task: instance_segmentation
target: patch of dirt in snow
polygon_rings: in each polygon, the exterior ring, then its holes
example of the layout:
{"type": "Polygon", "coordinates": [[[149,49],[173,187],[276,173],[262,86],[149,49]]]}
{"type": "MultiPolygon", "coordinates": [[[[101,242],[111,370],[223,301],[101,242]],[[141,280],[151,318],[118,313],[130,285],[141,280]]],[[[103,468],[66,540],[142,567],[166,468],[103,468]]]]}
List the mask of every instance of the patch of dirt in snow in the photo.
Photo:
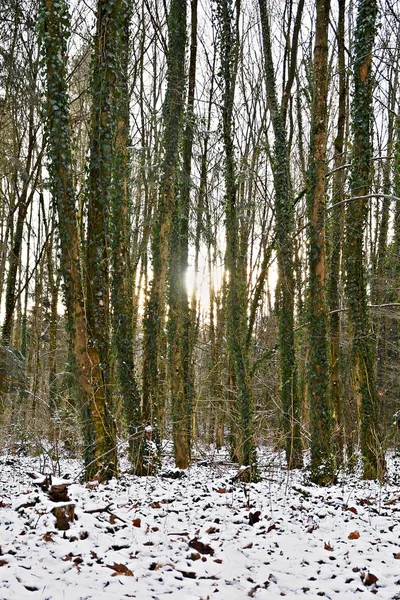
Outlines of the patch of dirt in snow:
{"type": "Polygon", "coordinates": [[[72,478],[82,469],[78,462],[62,461],[62,472],[71,474],[69,479],[53,480],[53,485],[68,483],[68,501],[56,503],[28,475],[37,465],[33,459],[2,456],[0,463],[0,600],[92,600],[136,598],[143,600],[173,599],[200,600],[219,598],[225,600],[291,598],[366,598],[400,599],[400,492],[398,487],[346,479],[342,484],[323,489],[304,483],[303,473],[265,472],[261,483],[247,485],[233,480],[236,470],[195,465],[180,479],[156,477],[142,478],[127,475],[103,485],[75,483],[72,478]],[[74,504],[68,530],[57,529],[53,508],[74,504]]]}

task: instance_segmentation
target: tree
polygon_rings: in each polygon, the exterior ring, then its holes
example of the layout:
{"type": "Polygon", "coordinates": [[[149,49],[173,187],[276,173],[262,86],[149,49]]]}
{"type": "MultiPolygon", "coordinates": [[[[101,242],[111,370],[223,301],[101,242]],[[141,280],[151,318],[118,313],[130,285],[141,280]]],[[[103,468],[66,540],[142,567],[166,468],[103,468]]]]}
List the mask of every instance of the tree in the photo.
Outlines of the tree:
{"type": "Polygon", "coordinates": [[[233,112],[236,80],[235,76],[239,51],[238,34],[238,25],[239,11],[238,7],[235,21],[232,3],[228,0],[223,0],[218,5],[217,9],[220,31],[220,50],[222,91],[222,130],[225,159],[224,171],[226,227],[226,269],[228,273],[228,285],[226,305],[226,325],[229,356],[233,371],[235,384],[234,391],[236,398],[236,413],[239,422],[233,433],[239,439],[234,439],[234,453],[240,463],[250,466],[250,478],[256,480],[258,476],[254,426],[254,399],[251,387],[248,350],[246,339],[248,327],[247,318],[247,285],[246,258],[240,246],[240,229],[237,204],[238,199],[233,132],[233,112]]]}
{"type": "Polygon", "coordinates": [[[350,196],[346,211],[346,291],[353,336],[352,345],[356,399],[359,407],[361,424],[361,450],[363,461],[363,475],[365,479],[382,478],[385,470],[385,462],[379,433],[378,404],[374,365],[374,341],[370,327],[367,310],[367,292],[364,244],[364,235],[368,210],[368,201],[371,190],[372,164],[372,119],[373,115],[372,98],[373,81],[372,64],[372,54],[377,24],[378,5],[375,0],[359,0],[354,38],[353,95],[351,108],[352,144],[350,179],[350,196]]]}
{"type": "Polygon", "coordinates": [[[4,268],[7,256],[8,266],[5,295],[4,318],[2,329],[3,344],[9,345],[13,343],[12,336],[16,309],[20,294],[18,290],[18,274],[21,268],[21,256],[28,212],[36,195],[42,167],[43,151],[43,143],[40,137],[39,104],[37,100],[39,57],[36,45],[36,33],[31,19],[22,31],[22,25],[29,10],[35,10],[33,6],[23,7],[17,2],[14,11],[12,34],[9,51],[4,53],[9,58],[8,72],[5,83],[3,104],[0,110],[0,123],[3,136],[10,141],[8,148],[4,147],[5,159],[13,163],[11,182],[11,188],[7,194],[11,211],[16,213],[16,218],[7,232],[10,236],[10,246],[8,254],[4,251],[4,268]]]}
{"type": "Polygon", "coordinates": [[[330,260],[327,285],[329,316],[330,373],[330,391],[335,428],[334,440],[336,462],[339,467],[343,462],[344,440],[344,421],[343,417],[344,409],[342,395],[340,364],[340,341],[341,337],[340,320],[340,280],[343,242],[344,207],[346,174],[345,167],[345,135],[347,116],[347,79],[345,59],[345,14],[346,0],[338,0],[338,23],[337,27],[338,67],[339,88],[338,93],[338,112],[336,136],[334,142],[334,169],[332,189],[332,204],[330,212],[331,223],[329,240],[330,244],[330,260]]]}
{"type": "Polygon", "coordinates": [[[191,168],[194,132],[194,99],[196,76],[197,36],[197,0],[191,0],[191,34],[186,122],[183,134],[182,149],[182,166],[179,183],[176,187],[175,204],[173,208],[169,264],[169,304],[168,327],[169,361],[171,393],[173,437],[176,466],[180,468],[187,468],[190,464],[193,411],[193,336],[192,317],[190,312],[186,277],[188,266],[191,180],[191,168]]]}
{"type": "Polygon", "coordinates": [[[325,198],[327,126],[328,66],[328,33],[330,0],[316,0],[316,24],[313,72],[313,92],[308,191],[309,246],[308,328],[309,334],[308,394],[310,399],[311,439],[311,478],[315,483],[327,485],[333,481],[334,469],[332,438],[332,416],[329,392],[329,381],[327,331],[327,309],[325,291],[326,274],[325,265],[325,198]]]}
{"type": "Polygon", "coordinates": [[[263,45],[266,93],[275,138],[274,147],[274,155],[272,165],[274,181],[276,217],[276,241],[279,279],[278,302],[279,349],[280,357],[281,399],[283,415],[283,423],[286,436],[286,456],[288,468],[299,468],[303,465],[300,426],[300,401],[297,388],[297,373],[294,338],[294,262],[293,255],[294,200],[291,182],[286,130],[284,118],[277,99],[275,74],[273,61],[268,9],[266,0],[259,0],[263,45]]]}
{"type": "MultiPolygon", "coordinates": [[[[168,16],[167,84],[163,113],[162,161],[157,205],[151,242],[153,274],[149,297],[146,304],[144,324],[143,397],[143,420],[152,426],[156,443],[160,443],[160,434],[163,425],[165,402],[160,374],[160,366],[166,314],[166,293],[172,221],[177,190],[179,155],[179,145],[181,138],[183,121],[185,82],[186,17],[187,5],[186,0],[172,0],[168,16]]],[[[181,360],[178,369],[182,368],[181,360]]],[[[179,372],[178,377],[184,376],[179,372]]]]}
{"type": "Polygon", "coordinates": [[[88,351],[88,332],[85,314],[83,291],[83,280],[80,259],[80,252],[71,158],[69,107],[66,79],[67,71],[67,58],[66,49],[69,25],[69,17],[67,7],[64,1],[56,3],[51,0],[43,0],[41,8],[41,32],[44,48],[44,63],[46,76],[47,118],[46,122],[49,144],[50,170],[52,192],[57,208],[61,250],[61,266],[64,282],[64,291],[72,353],[78,385],[79,405],[81,410],[84,442],[85,476],[89,479],[96,474],[103,480],[115,472],[115,461],[112,460],[115,446],[114,440],[109,438],[109,430],[103,419],[104,413],[100,395],[104,389],[99,357],[96,346],[92,344],[91,352],[88,351]]]}
{"type": "Polygon", "coordinates": [[[127,0],[122,0],[119,6],[119,24],[114,49],[116,55],[115,110],[114,132],[110,130],[110,136],[115,138],[110,176],[111,204],[111,219],[110,228],[112,267],[112,285],[111,289],[113,337],[116,348],[118,377],[127,424],[129,439],[129,453],[134,469],[140,455],[141,401],[135,370],[133,327],[133,287],[129,243],[131,239],[129,214],[130,202],[130,165],[128,147],[130,142],[129,125],[129,106],[128,73],[130,19],[131,11],[127,0]]]}
{"type": "MultiPolygon", "coordinates": [[[[114,225],[122,225],[122,238],[115,240],[114,249],[124,252],[124,211],[123,200],[126,193],[123,187],[127,185],[125,157],[127,137],[123,129],[127,127],[127,109],[122,106],[127,99],[119,97],[121,110],[117,111],[117,94],[124,95],[123,72],[123,46],[126,41],[126,0],[98,0],[97,11],[97,21],[92,76],[92,125],[90,147],[87,242],[86,255],[86,281],[87,299],[86,308],[89,332],[88,350],[93,370],[102,383],[95,389],[97,409],[102,420],[101,441],[104,455],[108,455],[110,475],[116,474],[117,465],[116,448],[116,428],[112,411],[110,352],[109,274],[108,241],[110,233],[109,210],[113,207],[114,225]],[[119,166],[115,171],[115,160],[119,166]]],[[[125,297],[120,274],[121,265],[114,268],[115,284],[119,287],[118,293],[125,297]]],[[[127,308],[126,302],[123,307],[117,304],[116,319],[121,319],[127,308]]],[[[127,314],[126,322],[117,324],[126,326],[128,332],[131,325],[127,314]]],[[[131,384],[133,363],[131,354],[129,369],[131,384]]],[[[134,402],[137,406],[137,390],[133,388],[134,402]]],[[[119,360],[120,365],[122,346],[118,344],[119,360]]],[[[114,236],[118,235],[114,228],[114,236]]],[[[128,344],[133,342],[130,337],[128,344]]],[[[130,401],[125,398],[125,404],[130,401]]]]}

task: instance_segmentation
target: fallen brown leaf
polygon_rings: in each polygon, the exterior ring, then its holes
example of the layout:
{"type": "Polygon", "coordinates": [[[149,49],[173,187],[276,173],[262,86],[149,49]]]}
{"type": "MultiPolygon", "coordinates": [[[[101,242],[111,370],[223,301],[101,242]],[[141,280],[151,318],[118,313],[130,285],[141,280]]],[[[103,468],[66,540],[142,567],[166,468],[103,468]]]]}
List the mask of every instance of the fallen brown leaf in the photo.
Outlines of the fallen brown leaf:
{"type": "Polygon", "coordinates": [[[190,558],[192,559],[190,560],[196,561],[200,559],[201,557],[200,553],[196,552],[192,552],[190,558]]]}
{"type": "Polygon", "coordinates": [[[358,530],[355,530],[348,535],[348,539],[353,540],[358,539],[360,538],[360,534],[358,530]]]}
{"type": "Polygon", "coordinates": [[[206,531],[207,534],[209,535],[220,532],[220,529],[216,527],[210,526],[206,531]]]}
{"type": "Polygon", "coordinates": [[[252,525],[260,521],[261,515],[261,511],[255,511],[254,513],[250,512],[249,515],[249,524],[252,525]]]}
{"type": "Polygon", "coordinates": [[[115,572],[112,576],[122,575],[129,576],[133,576],[133,572],[129,569],[124,564],[120,563],[115,563],[115,561],[113,565],[105,565],[109,568],[115,571],[115,572]]]}
{"type": "Polygon", "coordinates": [[[189,571],[179,570],[178,572],[182,574],[183,577],[192,579],[196,579],[197,576],[195,572],[191,571],[189,571]]]}
{"type": "Polygon", "coordinates": [[[346,510],[353,513],[354,514],[358,514],[358,512],[356,508],[354,507],[348,507],[350,506],[346,507],[346,510]]]}
{"type": "Polygon", "coordinates": [[[370,500],[366,498],[367,499],[360,499],[359,504],[362,506],[370,506],[372,504],[371,500],[370,500]]]}
{"type": "Polygon", "coordinates": [[[73,555],[72,553],[68,553],[64,558],[61,559],[65,562],[70,561],[72,561],[73,555]]]}
{"type": "Polygon", "coordinates": [[[364,584],[364,585],[369,586],[375,584],[378,580],[377,575],[376,577],[373,573],[367,572],[365,572],[365,571],[361,573],[360,576],[364,584]]]}
{"type": "Polygon", "coordinates": [[[214,554],[214,550],[211,546],[200,541],[196,537],[189,541],[189,547],[190,547],[196,550],[201,554],[205,554],[212,555],[214,554]]]}
{"type": "Polygon", "coordinates": [[[329,542],[325,542],[324,545],[324,549],[328,551],[333,551],[333,547],[331,546],[329,542]]]}
{"type": "Polygon", "coordinates": [[[140,528],[141,526],[141,520],[140,518],[137,518],[133,519],[132,523],[134,527],[140,528]]]}
{"type": "Polygon", "coordinates": [[[252,598],[254,597],[257,591],[261,586],[259,585],[257,585],[249,591],[247,595],[252,598]]]}

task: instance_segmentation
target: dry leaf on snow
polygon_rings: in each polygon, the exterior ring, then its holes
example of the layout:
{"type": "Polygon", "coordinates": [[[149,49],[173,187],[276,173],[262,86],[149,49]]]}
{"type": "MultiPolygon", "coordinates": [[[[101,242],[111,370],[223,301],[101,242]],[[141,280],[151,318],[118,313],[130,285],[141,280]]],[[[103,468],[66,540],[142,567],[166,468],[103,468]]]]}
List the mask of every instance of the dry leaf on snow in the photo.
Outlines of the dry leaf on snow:
{"type": "Polygon", "coordinates": [[[125,564],[119,563],[115,563],[115,561],[113,565],[105,565],[109,568],[115,571],[116,572],[112,575],[113,577],[118,575],[133,576],[133,572],[124,565],[125,564]]]}

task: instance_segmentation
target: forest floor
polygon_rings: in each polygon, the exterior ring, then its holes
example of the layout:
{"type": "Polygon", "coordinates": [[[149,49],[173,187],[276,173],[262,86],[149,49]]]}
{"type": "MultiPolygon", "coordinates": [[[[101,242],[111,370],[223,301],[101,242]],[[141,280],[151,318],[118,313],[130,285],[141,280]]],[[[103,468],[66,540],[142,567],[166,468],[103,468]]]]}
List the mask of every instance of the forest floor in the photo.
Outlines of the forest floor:
{"type": "Polygon", "coordinates": [[[60,479],[53,478],[52,485],[66,483],[70,501],[54,503],[37,484],[41,472],[49,471],[43,456],[32,458],[0,455],[0,600],[106,600],[130,598],[141,599],[224,600],[292,598],[369,598],[400,599],[400,487],[392,483],[397,478],[393,461],[391,483],[380,484],[358,480],[356,476],[343,476],[340,484],[327,488],[319,488],[307,483],[302,472],[288,473],[280,467],[278,455],[264,453],[263,458],[262,482],[248,485],[232,480],[237,470],[226,462],[223,455],[214,455],[208,464],[196,463],[181,480],[159,476],[139,479],[126,473],[106,484],[79,484],[80,461],[64,460],[60,462],[60,479]],[[67,530],[57,530],[52,509],[74,503],[75,518],[67,530]]]}

